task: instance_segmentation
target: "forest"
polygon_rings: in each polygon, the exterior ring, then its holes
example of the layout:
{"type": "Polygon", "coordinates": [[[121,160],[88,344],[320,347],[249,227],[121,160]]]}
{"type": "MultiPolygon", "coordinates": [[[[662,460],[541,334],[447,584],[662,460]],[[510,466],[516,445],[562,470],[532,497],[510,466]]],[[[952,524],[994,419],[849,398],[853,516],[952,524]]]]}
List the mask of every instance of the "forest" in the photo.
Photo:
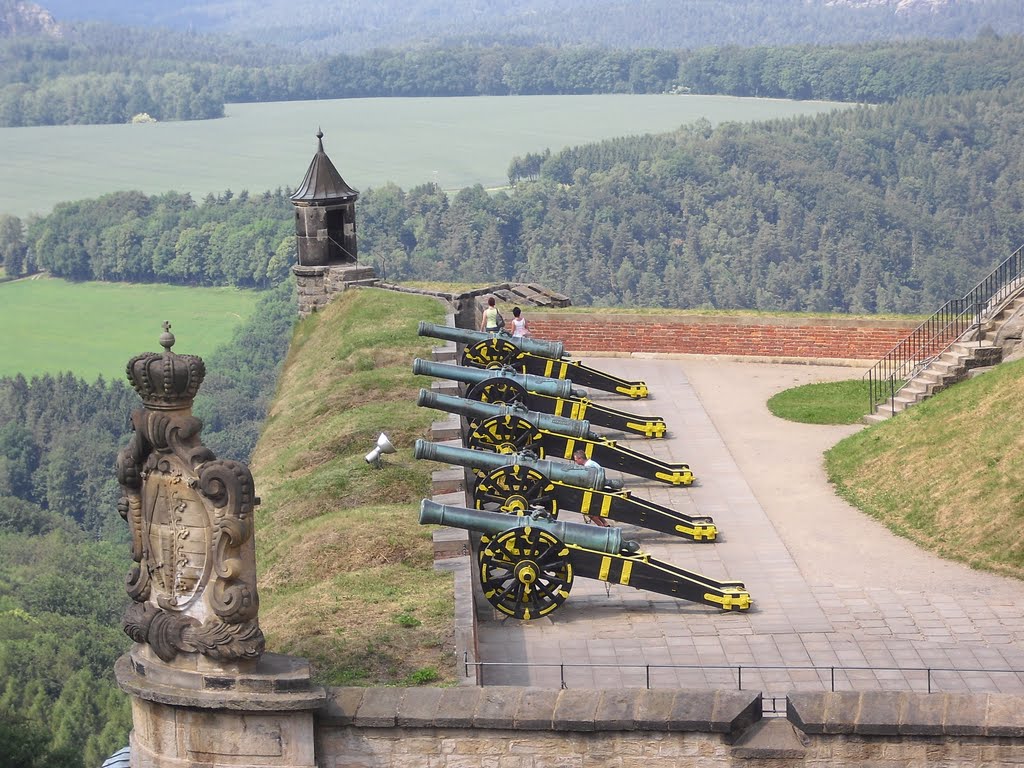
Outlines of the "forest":
{"type": "Polygon", "coordinates": [[[124,123],[143,113],[159,121],[223,117],[225,103],[379,97],[633,93],[690,93],[880,103],[903,97],[959,93],[1010,86],[1021,79],[1024,44],[1020,36],[1000,37],[990,32],[971,40],[877,43],[832,48],[808,46],[676,50],[499,46],[456,46],[332,55],[311,61],[290,62],[281,50],[258,56],[250,44],[217,40],[206,46],[193,36],[87,25],[57,40],[45,37],[0,37],[0,126],[124,123]]]}
{"type": "Polygon", "coordinates": [[[111,281],[156,282],[265,288],[281,283],[295,259],[294,226],[287,212],[291,207],[286,190],[278,190],[250,197],[247,192],[209,195],[201,206],[188,195],[171,192],[151,197],[138,192],[113,193],[97,199],[59,204],[48,217],[30,219],[27,226],[18,218],[0,214],[0,255],[8,275],[14,277],[42,269],[73,280],[97,279],[111,281]]]}
{"type": "Polygon", "coordinates": [[[937,0],[933,2],[858,2],[847,0],[422,0],[333,0],[329,3],[302,0],[224,0],[215,4],[194,0],[169,4],[155,0],[43,0],[42,4],[60,20],[101,20],[122,25],[187,29],[293,48],[299,54],[323,55],[343,51],[359,53],[380,48],[412,48],[469,43],[473,45],[592,46],[622,49],[645,47],[672,49],[725,45],[751,45],[831,44],[868,41],[972,37],[986,27],[1018,34],[1023,32],[1018,0],[937,0]]]}
{"type": "MultiPolygon", "coordinates": [[[[138,396],[123,381],[87,383],[67,373],[56,376],[0,378],[0,745],[0,767],[93,768],[126,744],[131,722],[130,706],[113,679],[113,663],[131,644],[121,629],[121,615],[128,601],[123,582],[127,574],[127,526],[116,513],[119,492],[114,471],[114,456],[128,442],[130,412],[141,405],[138,396]]],[[[231,343],[206,360],[208,373],[193,410],[204,422],[203,441],[221,458],[247,459],[257,439],[290,338],[296,312],[293,281],[285,280],[267,292],[252,320],[237,331],[231,343]]]]}

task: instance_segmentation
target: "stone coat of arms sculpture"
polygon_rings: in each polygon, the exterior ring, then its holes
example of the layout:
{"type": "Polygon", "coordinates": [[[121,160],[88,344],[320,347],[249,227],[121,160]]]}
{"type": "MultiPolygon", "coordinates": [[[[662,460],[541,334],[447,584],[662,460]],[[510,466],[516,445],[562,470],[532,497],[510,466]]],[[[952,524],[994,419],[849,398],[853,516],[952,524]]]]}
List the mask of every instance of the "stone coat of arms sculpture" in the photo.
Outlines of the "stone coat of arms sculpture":
{"type": "Polygon", "coordinates": [[[201,654],[219,662],[259,659],[265,644],[258,622],[253,516],[256,500],[252,476],[245,463],[218,459],[201,441],[202,422],[192,415],[192,403],[206,373],[201,357],[171,352],[175,340],[166,322],[160,340],[164,353],[144,353],[129,360],[126,374],[145,405],[132,413],[134,436],[118,456],[117,471],[122,494],[118,510],[129,525],[133,566],[127,580],[127,590],[133,601],[124,616],[124,630],[135,642],[147,644],[160,659],[170,663],[180,654],[201,654]]]}

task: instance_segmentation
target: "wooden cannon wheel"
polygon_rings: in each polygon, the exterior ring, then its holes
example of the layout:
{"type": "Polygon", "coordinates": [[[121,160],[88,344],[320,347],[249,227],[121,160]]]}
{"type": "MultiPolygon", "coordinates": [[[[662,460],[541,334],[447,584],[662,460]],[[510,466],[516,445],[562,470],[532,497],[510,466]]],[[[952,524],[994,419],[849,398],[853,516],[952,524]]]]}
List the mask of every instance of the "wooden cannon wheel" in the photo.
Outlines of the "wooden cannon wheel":
{"type": "Polygon", "coordinates": [[[470,367],[495,369],[513,365],[523,354],[516,345],[506,339],[496,336],[465,347],[461,357],[462,365],[470,367]]]}
{"type": "Polygon", "coordinates": [[[532,423],[517,415],[505,414],[488,418],[473,428],[466,443],[468,448],[494,451],[500,453],[519,453],[538,442],[536,452],[543,457],[539,444],[541,433],[532,423]]]}
{"type": "Polygon", "coordinates": [[[573,579],[573,569],[569,558],[570,550],[554,535],[536,526],[510,529],[492,537],[482,537],[479,555],[480,577],[485,597],[498,611],[518,619],[529,620],[543,616],[555,610],[568,598],[573,579]]]}
{"type": "Polygon", "coordinates": [[[526,397],[526,389],[518,382],[507,377],[496,376],[474,384],[467,392],[467,398],[481,402],[510,404],[524,402],[526,397]]]}
{"type": "Polygon", "coordinates": [[[474,503],[476,508],[518,515],[526,514],[536,507],[540,507],[552,514],[557,514],[557,500],[554,493],[554,485],[538,470],[519,465],[500,467],[489,472],[477,481],[474,488],[474,503]]]}

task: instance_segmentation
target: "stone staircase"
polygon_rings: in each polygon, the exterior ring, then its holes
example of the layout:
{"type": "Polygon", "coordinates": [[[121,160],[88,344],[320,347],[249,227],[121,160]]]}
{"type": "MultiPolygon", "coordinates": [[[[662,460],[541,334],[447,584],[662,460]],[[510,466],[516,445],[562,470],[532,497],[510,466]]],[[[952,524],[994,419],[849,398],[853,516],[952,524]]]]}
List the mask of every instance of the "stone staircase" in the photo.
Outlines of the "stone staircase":
{"type": "Polygon", "coordinates": [[[863,423],[872,424],[882,422],[954,384],[988,369],[1002,361],[1006,339],[1001,337],[1000,331],[1010,320],[1014,320],[1024,313],[1024,288],[1020,288],[1012,297],[1002,302],[981,325],[970,330],[943,352],[931,360],[891,398],[880,403],[873,412],[863,417],[863,423]]]}

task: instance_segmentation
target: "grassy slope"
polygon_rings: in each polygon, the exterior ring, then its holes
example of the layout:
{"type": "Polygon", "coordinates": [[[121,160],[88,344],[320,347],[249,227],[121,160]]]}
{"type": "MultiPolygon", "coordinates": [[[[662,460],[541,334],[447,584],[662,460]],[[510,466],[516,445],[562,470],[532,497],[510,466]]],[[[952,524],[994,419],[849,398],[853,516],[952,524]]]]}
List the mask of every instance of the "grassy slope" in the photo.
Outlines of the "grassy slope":
{"type": "Polygon", "coordinates": [[[129,284],[96,282],[74,283],[56,278],[14,280],[0,285],[0,376],[54,374],[69,370],[86,380],[123,378],[126,363],[131,356],[148,351],[158,351],[163,321],[170,320],[177,342],[174,351],[207,357],[231,338],[232,332],[250,316],[261,295],[257,292],[224,287],[202,288],[156,284],[129,284]]]}
{"type": "Polygon", "coordinates": [[[840,494],[896,532],[945,557],[1024,579],[1024,542],[1019,535],[1024,517],[1024,486],[1019,482],[1024,472],[1024,414],[1019,403],[1024,376],[1024,362],[1002,365],[981,377],[958,384],[889,421],[845,439],[826,454],[827,469],[840,494]]]}
{"type": "Polygon", "coordinates": [[[430,473],[437,465],[412,459],[411,451],[415,438],[426,437],[437,412],[416,406],[416,395],[425,380],[410,373],[413,357],[427,357],[435,341],[416,336],[417,321],[444,322],[444,311],[436,300],[372,289],[347,292],[321,312],[298,324],[275,402],[251,463],[262,502],[257,514],[257,550],[261,604],[260,620],[270,649],[310,658],[318,679],[325,684],[404,684],[452,679],[454,661],[450,636],[453,599],[451,575],[432,571],[431,530],[418,524],[418,502],[430,493],[430,473]],[[363,459],[384,431],[399,451],[385,458],[384,469],[372,469],[363,459]]]}

